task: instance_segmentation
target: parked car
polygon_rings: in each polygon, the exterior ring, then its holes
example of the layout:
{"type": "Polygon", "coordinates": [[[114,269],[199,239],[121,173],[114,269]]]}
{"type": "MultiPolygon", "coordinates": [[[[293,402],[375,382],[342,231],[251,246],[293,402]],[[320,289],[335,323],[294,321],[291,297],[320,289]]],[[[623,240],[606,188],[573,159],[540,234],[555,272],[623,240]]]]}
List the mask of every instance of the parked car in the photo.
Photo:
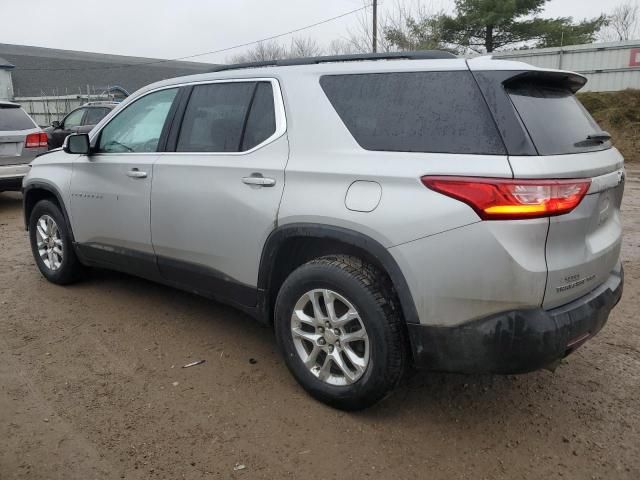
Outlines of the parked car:
{"type": "Polygon", "coordinates": [[[47,151],[47,139],[46,135],[27,113],[16,103],[0,101],[0,191],[13,190],[20,190],[23,178],[29,169],[29,163],[38,155],[47,151]]]}
{"type": "Polygon", "coordinates": [[[90,102],[72,111],[66,115],[62,121],[54,121],[51,126],[45,128],[48,138],[48,144],[50,149],[58,148],[62,146],[65,138],[72,133],[87,133],[118,105],[118,103],[112,102],[90,102]]]}
{"type": "Polygon", "coordinates": [[[155,83],[137,92],[89,134],[70,135],[63,149],[38,158],[25,181],[24,211],[34,257],[42,274],[53,283],[68,284],[80,278],[84,266],[105,267],[144,277],[232,304],[273,327],[286,364],[299,383],[317,399],[342,409],[361,409],[381,399],[397,385],[410,364],[439,371],[523,373],[555,364],[601,330],[623,290],[620,208],[625,176],[622,157],[573,94],[587,82],[580,74],[483,57],[465,61],[442,51],[277,61],[273,65],[228,67],[213,73],[155,83]]]}

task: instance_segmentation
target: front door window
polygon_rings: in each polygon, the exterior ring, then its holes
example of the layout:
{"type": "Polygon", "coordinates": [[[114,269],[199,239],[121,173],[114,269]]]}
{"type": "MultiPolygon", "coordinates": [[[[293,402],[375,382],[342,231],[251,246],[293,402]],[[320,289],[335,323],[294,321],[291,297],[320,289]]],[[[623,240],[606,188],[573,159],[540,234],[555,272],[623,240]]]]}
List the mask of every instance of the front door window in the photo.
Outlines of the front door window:
{"type": "Polygon", "coordinates": [[[151,93],[141,98],[127,107],[107,124],[101,131],[97,149],[98,153],[129,153],[152,152],[157,151],[160,138],[166,119],[178,89],[174,88],[151,93]]]}

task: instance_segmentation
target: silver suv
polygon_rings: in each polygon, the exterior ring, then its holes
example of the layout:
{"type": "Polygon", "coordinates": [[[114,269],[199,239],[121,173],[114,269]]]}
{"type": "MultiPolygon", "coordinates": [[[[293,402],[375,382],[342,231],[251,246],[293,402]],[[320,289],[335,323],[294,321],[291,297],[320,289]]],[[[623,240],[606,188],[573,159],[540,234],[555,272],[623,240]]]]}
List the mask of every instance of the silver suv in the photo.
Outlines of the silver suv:
{"type": "Polygon", "coordinates": [[[39,155],[47,151],[47,136],[29,115],[16,103],[0,100],[0,192],[8,190],[20,190],[24,177],[29,169],[29,163],[39,155]]]}
{"type": "Polygon", "coordinates": [[[390,55],[333,57],[221,68],[215,72],[154,83],[134,94],[89,133],[69,136],[62,150],[39,156],[24,183],[24,211],[34,257],[42,274],[53,283],[68,284],[78,279],[86,266],[120,270],[232,304],[273,328],[288,368],[310,395],[340,409],[358,409],[371,405],[393,389],[411,364],[439,371],[520,373],[555,364],[599,331],[622,294],[620,206],[624,183],[623,158],[573,95],[587,80],[578,74],[483,57],[467,61],[443,52],[419,52],[390,55]]]}

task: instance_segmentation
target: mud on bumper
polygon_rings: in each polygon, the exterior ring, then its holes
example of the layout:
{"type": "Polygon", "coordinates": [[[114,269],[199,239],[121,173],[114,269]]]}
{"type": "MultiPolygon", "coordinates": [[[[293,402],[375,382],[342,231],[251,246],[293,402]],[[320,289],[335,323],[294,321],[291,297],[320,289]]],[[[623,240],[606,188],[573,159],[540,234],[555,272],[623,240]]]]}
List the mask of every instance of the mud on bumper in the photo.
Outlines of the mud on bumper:
{"type": "Polygon", "coordinates": [[[622,296],[624,274],[621,268],[620,273],[614,272],[602,285],[590,293],[568,304],[551,310],[535,309],[510,311],[453,327],[430,326],[408,323],[409,334],[416,366],[430,370],[467,373],[523,373],[533,371],[554,363],[571,353],[587,340],[599,332],[606,322],[610,312],[622,296]]]}

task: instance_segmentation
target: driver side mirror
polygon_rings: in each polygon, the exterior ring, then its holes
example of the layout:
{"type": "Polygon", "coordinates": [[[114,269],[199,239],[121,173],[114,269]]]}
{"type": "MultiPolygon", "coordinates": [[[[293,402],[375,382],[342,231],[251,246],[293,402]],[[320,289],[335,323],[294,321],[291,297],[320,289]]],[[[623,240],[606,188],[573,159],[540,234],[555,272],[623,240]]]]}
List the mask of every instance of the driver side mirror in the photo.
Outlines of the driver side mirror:
{"type": "Polygon", "coordinates": [[[51,122],[51,126],[55,129],[60,129],[62,127],[60,121],[56,121],[58,120],[51,122]]]}
{"type": "Polygon", "coordinates": [[[63,147],[63,151],[70,154],[89,155],[90,153],[90,142],[88,134],[72,134],[67,136],[64,142],[63,147]]]}

